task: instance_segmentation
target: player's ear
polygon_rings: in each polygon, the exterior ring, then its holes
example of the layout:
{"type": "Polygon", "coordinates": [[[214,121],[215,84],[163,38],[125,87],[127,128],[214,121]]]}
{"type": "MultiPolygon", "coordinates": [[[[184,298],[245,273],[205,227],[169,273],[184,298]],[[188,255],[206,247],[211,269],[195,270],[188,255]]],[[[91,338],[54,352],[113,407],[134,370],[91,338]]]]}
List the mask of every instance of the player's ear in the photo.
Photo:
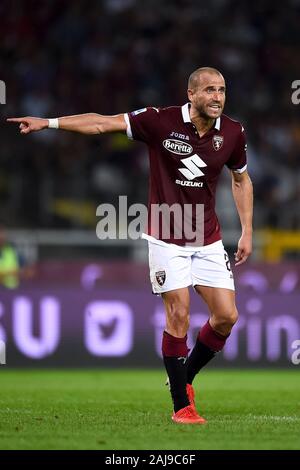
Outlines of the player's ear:
{"type": "Polygon", "coordinates": [[[193,90],[189,88],[187,91],[187,95],[190,102],[191,101],[194,93],[193,94],[193,90]]]}

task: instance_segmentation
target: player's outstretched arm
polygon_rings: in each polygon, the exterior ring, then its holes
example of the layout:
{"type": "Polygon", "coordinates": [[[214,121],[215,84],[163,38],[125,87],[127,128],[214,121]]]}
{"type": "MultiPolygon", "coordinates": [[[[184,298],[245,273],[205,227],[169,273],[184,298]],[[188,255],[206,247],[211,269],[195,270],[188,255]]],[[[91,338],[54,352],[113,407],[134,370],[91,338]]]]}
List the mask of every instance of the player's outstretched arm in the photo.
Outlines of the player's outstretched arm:
{"type": "Polygon", "coordinates": [[[123,114],[111,116],[106,116],[94,113],[83,114],[63,117],[52,119],[48,119],[32,117],[8,118],[6,121],[19,124],[20,133],[25,134],[50,128],[60,129],[70,131],[86,134],[95,134],[111,132],[126,131],[126,123],[123,114]]]}

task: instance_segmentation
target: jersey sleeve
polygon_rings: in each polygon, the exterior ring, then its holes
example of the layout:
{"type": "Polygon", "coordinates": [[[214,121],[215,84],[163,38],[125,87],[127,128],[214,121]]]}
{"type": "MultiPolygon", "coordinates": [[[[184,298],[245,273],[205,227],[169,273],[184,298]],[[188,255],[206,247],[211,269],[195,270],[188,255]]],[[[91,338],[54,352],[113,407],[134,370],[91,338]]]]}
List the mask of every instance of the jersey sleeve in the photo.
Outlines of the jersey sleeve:
{"type": "Polygon", "coordinates": [[[226,164],[229,169],[235,172],[239,173],[243,173],[247,168],[247,156],[246,152],[247,146],[245,132],[243,126],[241,126],[236,142],[234,149],[229,159],[226,164]]]}
{"type": "Polygon", "coordinates": [[[138,140],[146,143],[150,143],[154,136],[159,122],[159,112],[158,108],[148,107],[124,114],[124,116],[127,126],[127,130],[126,132],[129,139],[138,140]]]}

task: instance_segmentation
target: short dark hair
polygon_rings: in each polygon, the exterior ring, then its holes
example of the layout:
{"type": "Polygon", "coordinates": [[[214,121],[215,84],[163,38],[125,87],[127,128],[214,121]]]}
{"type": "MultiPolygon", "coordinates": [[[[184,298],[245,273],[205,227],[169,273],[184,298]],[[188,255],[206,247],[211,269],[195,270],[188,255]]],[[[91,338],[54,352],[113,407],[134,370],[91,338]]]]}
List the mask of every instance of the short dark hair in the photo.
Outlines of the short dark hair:
{"type": "Polygon", "coordinates": [[[190,74],[188,81],[188,88],[191,89],[195,88],[197,86],[198,82],[198,80],[201,74],[207,72],[207,73],[216,74],[222,76],[223,76],[221,72],[218,70],[212,67],[200,67],[190,74]]]}

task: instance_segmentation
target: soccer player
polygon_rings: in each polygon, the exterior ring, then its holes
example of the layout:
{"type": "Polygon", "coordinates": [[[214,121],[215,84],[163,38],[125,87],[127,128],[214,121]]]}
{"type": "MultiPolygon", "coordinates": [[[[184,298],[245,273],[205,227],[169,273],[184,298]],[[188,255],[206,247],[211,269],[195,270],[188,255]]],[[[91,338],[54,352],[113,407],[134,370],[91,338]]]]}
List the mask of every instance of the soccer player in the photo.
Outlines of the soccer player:
{"type": "Polygon", "coordinates": [[[199,415],[195,407],[193,381],[197,373],[223,348],[238,317],[235,301],[234,281],[228,257],[222,242],[220,228],[215,211],[215,195],[218,178],[225,164],[230,169],[232,177],[232,192],[241,223],[242,232],[235,255],[236,266],[245,262],[252,250],[252,227],[253,195],[252,184],[247,171],[245,134],[242,125],[223,114],[225,99],[225,80],[218,70],[208,67],[197,68],[190,76],[188,83],[188,104],[163,108],[148,107],[126,114],[106,116],[93,113],[49,119],[27,117],[7,119],[19,124],[22,135],[48,128],[56,128],[88,134],[100,134],[110,132],[127,132],[128,138],[142,141],[148,145],[150,161],[150,183],[148,227],[144,238],[148,239],[150,274],[153,292],[162,296],[166,314],[166,324],[162,340],[162,354],[169,381],[174,411],[172,417],[174,422],[186,424],[203,424],[207,421],[199,415]],[[193,349],[188,357],[187,336],[189,321],[189,289],[190,284],[207,304],[210,314],[209,319],[199,332],[193,349]],[[163,204],[170,208],[175,207],[175,217],[164,217],[154,224],[152,216],[154,208],[163,204]],[[178,234],[180,224],[178,207],[183,210],[184,220],[188,222],[189,233],[178,234]],[[193,208],[186,217],[187,208],[193,208]],[[189,234],[195,234],[194,240],[189,234]]]}

